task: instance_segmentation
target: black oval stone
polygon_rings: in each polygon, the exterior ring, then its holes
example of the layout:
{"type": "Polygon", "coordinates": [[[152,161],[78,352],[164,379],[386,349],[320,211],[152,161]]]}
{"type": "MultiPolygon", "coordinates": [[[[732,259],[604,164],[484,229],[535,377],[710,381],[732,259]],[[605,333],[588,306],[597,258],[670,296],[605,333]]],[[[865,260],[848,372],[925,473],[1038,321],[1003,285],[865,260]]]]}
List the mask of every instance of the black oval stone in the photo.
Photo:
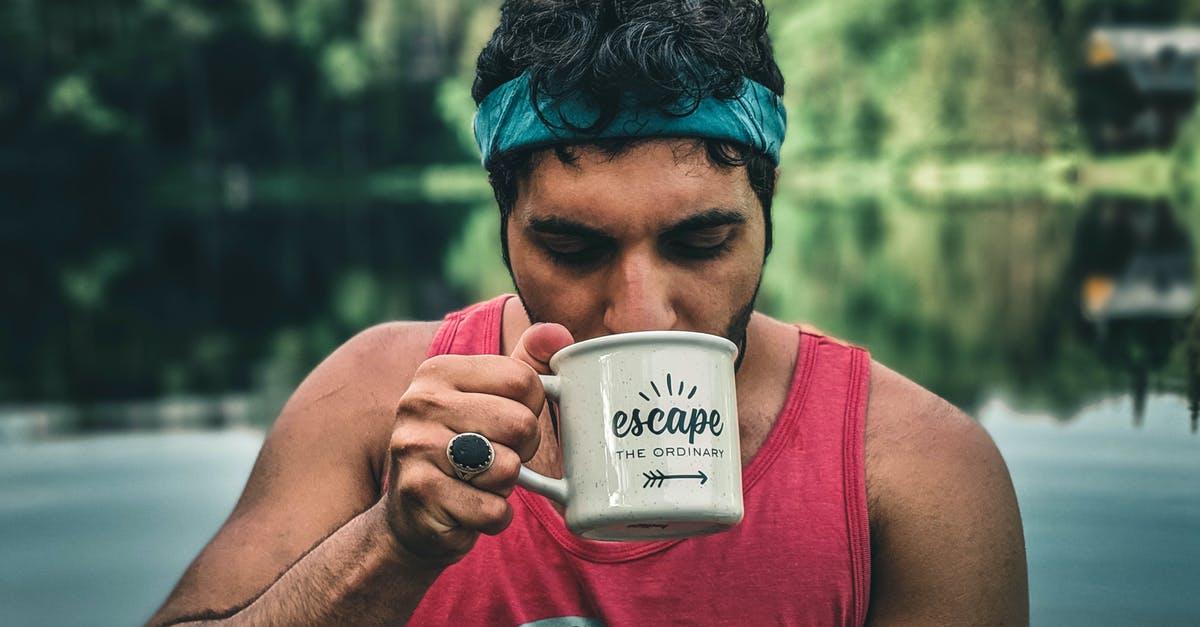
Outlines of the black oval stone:
{"type": "Polygon", "coordinates": [[[491,461],[492,451],[488,443],[482,436],[468,433],[459,435],[454,438],[450,447],[451,459],[459,466],[470,469],[482,469],[491,461]]]}

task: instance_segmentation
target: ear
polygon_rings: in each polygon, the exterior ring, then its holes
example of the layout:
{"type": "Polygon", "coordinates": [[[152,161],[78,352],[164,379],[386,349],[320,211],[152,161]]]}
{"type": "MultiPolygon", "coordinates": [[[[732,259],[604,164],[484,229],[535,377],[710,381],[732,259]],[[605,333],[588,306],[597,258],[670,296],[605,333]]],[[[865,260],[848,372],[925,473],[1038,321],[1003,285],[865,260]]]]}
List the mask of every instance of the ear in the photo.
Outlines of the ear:
{"type": "Polygon", "coordinates": [[[774,181],[772,187],[772,197],[777,193],[778,185],[780,179],[781,173],[781,169],[777,166],[774,171],[774,181]]]}

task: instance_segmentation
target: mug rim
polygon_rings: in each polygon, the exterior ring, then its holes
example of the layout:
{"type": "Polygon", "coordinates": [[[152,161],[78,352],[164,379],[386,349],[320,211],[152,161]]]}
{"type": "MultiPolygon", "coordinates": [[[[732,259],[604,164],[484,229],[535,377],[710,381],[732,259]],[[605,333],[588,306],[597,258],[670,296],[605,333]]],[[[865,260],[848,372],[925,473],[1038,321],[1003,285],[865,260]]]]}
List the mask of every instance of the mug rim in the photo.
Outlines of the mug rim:
{"type": "Polygon", "coordinates": [[[618,333],[587,339],[562,348],[551,357],[549,364],[553,370],[557,371],[557,364],[562,360],[583,353],[599,349],[651,343],[667,343],[691,345],[720,350],[728,353],[731,358],[736,358],[739,349],[732,341],[723,337],[701,332],[678,330],[655,330],[618,333]]]}

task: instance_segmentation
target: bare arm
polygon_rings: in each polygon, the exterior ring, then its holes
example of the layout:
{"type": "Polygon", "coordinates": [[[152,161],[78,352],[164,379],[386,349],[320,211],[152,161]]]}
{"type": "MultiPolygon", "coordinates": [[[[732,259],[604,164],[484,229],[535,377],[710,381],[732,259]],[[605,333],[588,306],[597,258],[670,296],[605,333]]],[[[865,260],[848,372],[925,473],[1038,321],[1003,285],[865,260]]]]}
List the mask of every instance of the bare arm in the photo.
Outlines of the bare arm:
{"type": "Polygon", "coordinates": [[[383,506],[377,505],[353,519],[306,554],[259,595],[250,599],[247,605],[222,612],[203,611],[192,615],[166,619],[166,624],[206,625],[213,624],[249,625],[358,625],[403,623],[413,612],[445,564],[427,562],[398,550],[388,530],[383,506]]]}
{"type": "Polygon", "coordinates": [[[434,327],[418,325],[389,325],[364,332],[334,353],[300,386],[268,437],[242,497],[228,521],[190,567],[151,623],[156,625],[209,620],[231,624],[278,625],[369,624],[406,621],[442,570],[467,554],[480,533],[498,534],[511,522],[512,510],[507,501],[522,463],[537,452],[540,434],[538,415],[545,403],[538,375],[553,352],[572,341],[562,326],[546,325],[525,332],[511,357],[489,355],[424,357],[434,327]],[[467,482],[456,477],[444,452],[451,436],[470,430],[491,439],[496,457],[490,469],[467,482]],[[382,465],[392,468],[388,489],[380,498],[382,465]]]}
{"type": "Polygon", "coordinates": [[[398,324],[372,328],[358,335],[320,364],[294,393],[267,437],[241,498],[226,523],[185,572],[178,585],[149,623],[159,625],[191,620],[257,616],[259,624],[318,624],[326,609],[342,606],[348,617],[368,610],[350,591],[368,592],[386,581],[379,605],[403,611],[407,595],[418,599],[428,585],[425,577],[413,577],[411,590],[406,590],[404,572],[414,572],[391,544],[375,504],[385,452],[398,400],[423,357],[436,325],[398,324]]]}
{"type": "Polygon", "coordinates": [[[987,433],[971,418],[901,376],[877,364],[873,366],[867,430],[867,471],[872,540],[871,600],[867,623],[871,625],[1028,625],[1028,589],[1023,532],[1014,490],[1005,463],[987,433]]]}

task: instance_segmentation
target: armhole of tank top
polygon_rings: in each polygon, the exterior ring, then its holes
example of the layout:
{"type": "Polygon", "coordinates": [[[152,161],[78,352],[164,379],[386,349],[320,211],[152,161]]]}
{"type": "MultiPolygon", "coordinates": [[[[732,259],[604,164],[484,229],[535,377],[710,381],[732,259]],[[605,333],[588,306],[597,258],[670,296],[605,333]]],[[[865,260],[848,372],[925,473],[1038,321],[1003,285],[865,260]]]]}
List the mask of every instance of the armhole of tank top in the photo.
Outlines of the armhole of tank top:
{"type": "Polygon", "coordinates": [[[485,317],[483,328],[482,349],[478,354],[491,354],[498,355],[502,354],[502,345],[503,313],[510,296],[505,295],[492,300],[482,311],[485,317]]]}
{"type": "Polygon", "coordinates": [[[449,352],[463,320],[466,316],[466,310],[447,315],[442,324],[437,331],[426,353],[426,359],[449,352]]]}
{"type": "Polygon", "coordinates": [[[856,625],[864,625],[869,602],[871,566],[870,535],[865,480],[865,422],[870,379],[870,354],[861,348],[853,347],[851,357],[850,377],[844,421],[843,456],[847,525],[854,594],[853,603],[856,625]]]}
{"type": "Polygon", "coordinates": [[[744,469],[744,491],[750,491],[766,473],[789,445],[789,434],[793,428],[793,423],[799,421],[809,394],[809,387],[813,379],[814,366],[818,357],[818,336],[810,334],[797,327],[799,342],[786,398],[777,418],[766,439],[755,456],[744,469]]]}

